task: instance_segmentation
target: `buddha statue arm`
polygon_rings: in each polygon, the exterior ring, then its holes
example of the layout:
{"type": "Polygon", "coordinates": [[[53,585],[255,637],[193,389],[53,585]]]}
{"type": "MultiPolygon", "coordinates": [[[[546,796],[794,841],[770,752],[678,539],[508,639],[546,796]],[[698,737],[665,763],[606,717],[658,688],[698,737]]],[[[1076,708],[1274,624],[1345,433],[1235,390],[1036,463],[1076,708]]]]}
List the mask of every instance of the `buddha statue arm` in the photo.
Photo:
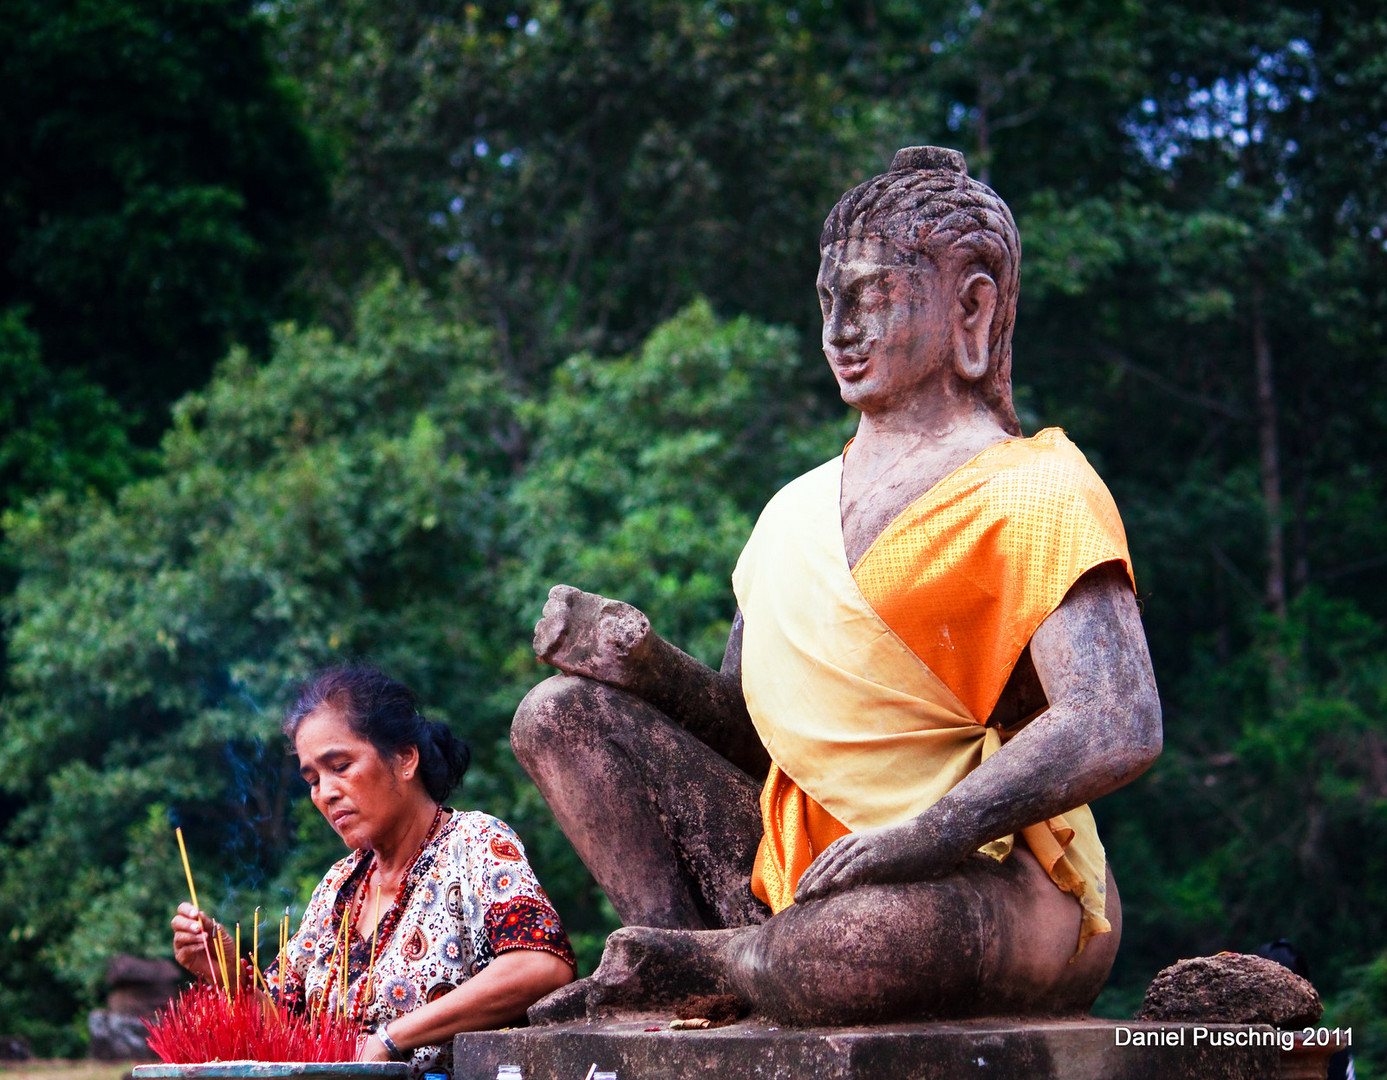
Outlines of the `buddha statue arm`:
{"type": "Polygon", "coordinates": [[[568,674],[592,679],[641,698],[758,780],[765,777],[770,761],[751,723],[742,693],[740,668],[742,619],[739,611],[734,620],[720,671],[716,671],[666,641],[654,632],[646,615],[630,605],[565,585],[553,586],[533,636],[536,657],[568,674]]]}
{"type": "Polygon", "coordinates": [[[1084,575],[1032,637],[1029,649],[1050,706],[924,813],[903,824],[858,832],[832,843],[807,869],[796,891],[796,901],[815,899],[858,884],[916,881],[942,876],[986,843],[1089,802],[1131,781],[1153,763],[1161,748],[1160,705],[1135,598],[1121,568],[1110,563],[1084,575]]]}

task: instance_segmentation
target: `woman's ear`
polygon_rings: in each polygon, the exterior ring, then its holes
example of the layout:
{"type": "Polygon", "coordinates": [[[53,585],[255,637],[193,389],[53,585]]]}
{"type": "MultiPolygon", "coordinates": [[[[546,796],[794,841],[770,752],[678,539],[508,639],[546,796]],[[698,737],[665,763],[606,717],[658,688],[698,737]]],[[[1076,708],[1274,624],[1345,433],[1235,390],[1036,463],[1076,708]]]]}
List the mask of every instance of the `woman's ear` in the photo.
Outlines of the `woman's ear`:
{"type": "Polygon", "coordinates": [[[953,321],[954,364],[957,375],[967,381],[974,382],[986,375],[990,367],[990,354],[989,343],[998,294],[996,283],[987,273],[977,272],[966,277],[959,286],[953,321]]]}
{"type": "Polygon", "coordinates": [[[400,775],[408,781],[417,773],[420,760],[420,753],[417,745],[411,744],[397,753],[397,763],[400,775]]]}

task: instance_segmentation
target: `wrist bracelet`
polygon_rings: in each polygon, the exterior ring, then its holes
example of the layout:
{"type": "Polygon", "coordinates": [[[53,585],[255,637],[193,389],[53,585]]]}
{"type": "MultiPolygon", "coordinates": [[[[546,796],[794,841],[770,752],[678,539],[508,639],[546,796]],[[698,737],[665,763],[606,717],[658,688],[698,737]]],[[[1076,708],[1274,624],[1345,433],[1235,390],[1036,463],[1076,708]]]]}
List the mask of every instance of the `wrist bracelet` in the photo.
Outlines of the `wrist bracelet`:
{"type": "Polygon", "coordinates": [[[376,1030],[375,1034],[393,1061],[407,1061],[407,1055],[389,1035],[387,1031],[388,1023],[380,1025],[376,1030]]]}

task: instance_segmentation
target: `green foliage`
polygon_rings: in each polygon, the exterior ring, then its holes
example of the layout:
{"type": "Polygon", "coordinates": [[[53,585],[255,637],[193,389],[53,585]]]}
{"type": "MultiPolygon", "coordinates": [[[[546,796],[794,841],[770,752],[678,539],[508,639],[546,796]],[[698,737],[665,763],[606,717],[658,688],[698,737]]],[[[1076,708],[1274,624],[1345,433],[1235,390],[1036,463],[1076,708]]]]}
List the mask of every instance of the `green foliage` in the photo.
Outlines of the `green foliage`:
{"type": "Polygon", "coordinates": [[[1326,1025],[1353,1028],[1353,1051],[1356,1075],[1366,1077],[1382,1076],[1387,1068],[1387,952],[1382,952],[1370,962],[1349,971],[1344,992],[1328,1002],[1324,1021],[1326,1025]]]}
{"type": "Polygon", "coordinates": [[[650,329],[702,293],[720,308],[806,325],[812,316],[816,226],[845,180],[833,112],[842,95],[816,64],[813,38],[781,0],[693,4],[680,0],[530,0],[517,4],[299,0],[268,6],[283,43],[283,59],[304,87],[314,116],[332,132],[344,162],[334,191],[332,225],[320,239],[312,271],[319,294],[330,301],[356,282],[364,251],[451,296],[466,315],[494,329],[503,356],[531,379],[575,350],[615,353],[634,348],[650,329]]]}
{"type": "Polygon", "coordinates": [[[149,807],[146,818],[130,828],[127,840],[128,856],[119,876],[110,868],[85,867],[77,879],[78,895],[100,896],[100,902],[79,906],[69,939],[52,943],[41,956],[62,981],[76,988],[86,1000],[98,1000],[105,987],[105,967],[115,955],[160,956],[168,951],[169,898],[185,890],[175,839],[170,833],[167,808],[157,802],[149,807]]]}
{"type": "Polygon", "coordinates": [[[27,303],[51,370],[85,372],[151,425],[145,436],[157,435],[170,401],[205,378],[232,339],[262,343],[286,276],[295,269],[295,233],[322,196],[323,176],[299,118],[292,88],[269,66],[263,24],[238,0],[13,0],[0,13],[0,157],[7,165],[0,179],[0,306],[27,303]]]}
{"type": "Polygon", "coordinates": [[[30,495],[56,490],[79,494],[91,488],[109,496],[131,479],[139,456],[129,445],[125,420],[114,402],[99,388],[72,371],[51,371],[43,362],[38,336],[25,325],[23,309],[11,308],[0,312],[0,385],[5,388],[0,401],[0,507],[16,505],[30,495]]]}

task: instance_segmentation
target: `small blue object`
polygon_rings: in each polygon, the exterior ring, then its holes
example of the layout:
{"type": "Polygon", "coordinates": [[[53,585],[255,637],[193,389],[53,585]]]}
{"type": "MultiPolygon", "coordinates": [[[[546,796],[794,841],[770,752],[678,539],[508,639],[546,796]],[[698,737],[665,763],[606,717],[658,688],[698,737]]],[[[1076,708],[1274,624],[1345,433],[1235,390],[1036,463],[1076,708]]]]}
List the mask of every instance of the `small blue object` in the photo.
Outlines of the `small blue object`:
{"type": "Polygon", "coordinates": [[[449,1080],[447,1073],[427,1072],[424,1075],[423,1080],[449,1080]]]}

